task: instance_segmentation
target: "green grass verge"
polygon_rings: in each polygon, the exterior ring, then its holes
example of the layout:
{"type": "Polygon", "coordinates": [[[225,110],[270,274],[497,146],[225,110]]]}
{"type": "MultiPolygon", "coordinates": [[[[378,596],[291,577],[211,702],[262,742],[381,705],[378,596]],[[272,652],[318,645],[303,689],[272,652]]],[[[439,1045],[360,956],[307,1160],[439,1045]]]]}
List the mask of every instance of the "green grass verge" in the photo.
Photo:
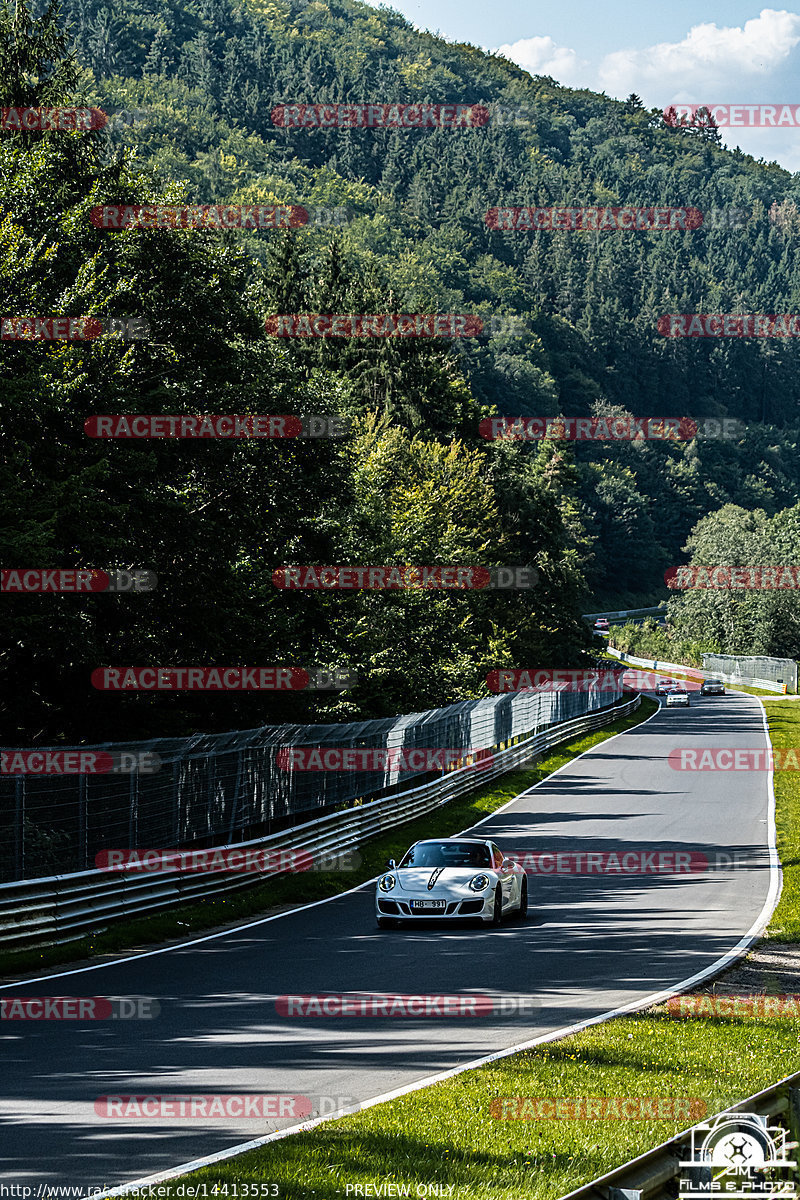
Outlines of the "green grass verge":
{"type": "MultiPolygon", "coordinates": [[[[622,1164],[697,1121],[697,1116],[666,1121],[550,1119],[505,1121],[492,1116],[491,1101],[505,1097],[574,1098],[613,1097],[680,1097],[702,1101],[713,1114],[773,1083],[796,1068],[800,1019],[755,1016],[671,1018],[663,1006],[617,1019],[316,1128],[191,1174],[192,1184],[274,1183],[281,1197],[348,1197],[359,1184],[366,1196],[387,1184],[408,1185],[412,1197],[418,1185],[440,1184],[459,1200],[552,1200],[622,1164]]],[[[800,775],[782,771],[775,776],[779,850],[784,867],[784,889],[770,935],[780,941],[800,941],[800,775]]],[[[773,746],[799,745],[800,709],[776,701],[766,706],[773,746]]],[[[178,1180],[165,1193],[178,1200],[178,1180]]]]}
{"type": "Polygon", "coordinates": [[[425,816],[359,846],[362,862],[357,871],[321,873],[305,872],[277,878],[235,894],[176,907],[160,914],[118,922],[103,933],[59,946],[47,946],[0,953],[0,974],[5,977],[112,953],[161,943],[261,915],[284,906],[295,906],[332,896],[378,875],[389,857],[399,859],[413,841],[425,837],[446,836],[471,826],[584,751],[646,719],[657,707],[652,701],[644,698],[638,711],[588,735],[565,742],[524,771],[514,772],[489,785],[447,804],[425,816]]]}
{"type": "MultiPolygon", "coordinates": [[[[773,781],[776,800],[776,824],[778,852],[783,872],[783,887],[780,899],[767,931],[767,938],[773,941],[787,943],[800,943],[800,772],[792,770],[779,770],[774,772],[773,781]]],[[[800,702],[783,703],[774,700],[765,704],[771,741],[774,748],[800,748],[800,702]]]]}
{"type": "Polygon", "coordinates": [[[491,1100],[506,1097],[681,1097],[704,1101],[710,1114],[769,1085],[792,1069],[786,1050],[798,1043],[800,1020],[674,1019],[653,1009],[648,1015],[625,1017],[461,1075],[444,1082],[203,1169],[163,1186],[166,1196],[179,1200],[179,1183],[229,1186],[265,1183],[277,1184],[280,1199],[314,1196],[318,1200],[347,1197],[347,1185],[371,1185],[360,1194],[376,1196],[383,1184],[410,1185],[409,1196],[417,1196],[417,1185],[440,1184],[456,1200],[552,1200],[623,1163],[694,1123],[700,1114],[676,1121],[546,1119],[506,1120],[492,1116],[491,1100]]]}

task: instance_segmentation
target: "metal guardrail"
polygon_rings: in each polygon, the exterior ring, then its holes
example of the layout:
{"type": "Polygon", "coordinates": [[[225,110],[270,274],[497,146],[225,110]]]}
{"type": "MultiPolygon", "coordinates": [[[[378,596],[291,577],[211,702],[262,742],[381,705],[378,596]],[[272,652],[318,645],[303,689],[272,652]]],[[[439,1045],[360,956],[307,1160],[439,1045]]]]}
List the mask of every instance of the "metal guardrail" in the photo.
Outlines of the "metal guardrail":
{"type": "Polygon", "coordinates": [[[378,755],[371,770],[364,766],[323,771],[294,769],[280,760],[295,747],[411,751],[419,748],[465,750],[465,761],[477,752],[507,747],[528,735],[597,710],[613,699],[606,693],[526,689],[461,701],[424,712],[399,714],[382,718],[322,724],[272,724],[249,729],[93,745],[32,747],[34,754],[99,754],[106,769],[76,773],[54,770],[27,769],[24,751],[17,766],[0,773],[0,883],[18,882],[50,874],[85,871],[97,866],[96,854],[113,847],[141,848],[203,846],[267,836],[295,822],[309,821],[348,806],[396,793],[436,777],[425,764],[397,766],[378,755]]]}
{"type": "Polygon", "coordinates": [[[683,664],[678,664],[655,660],[639,658],[608,645],[606,649],[607,653],[634,666],[646,668],[657,671],[672,671],[699,678],[704,678],[704,672],[697,668],[693,668],[683,664]]]}
{"type": "Polygon", "coordinates": [[[692,668],[682,664],[677,664],[654,660],[647,660],[635,657],[609,645],[605,648],[609,654],[634,666],[647,668],[656,671],[664,671],[680,673],[696,678],[704,678],[708,677],[721,678],[724,682],[736,685],[756,687],[781,694],[786,694],[786,685],[759,678],[743,679],[738,675],[734,676],[717,670],[692,668]]]}
{"type": "Polygon", "coordinates": [[[600,612],[596,613],[582,614],[583,619],[592,620],[603,618],[617,618],[634,617],[652,615],[661,615],[666,616],[667,611],[665,605],[662,605],[653,607],[624,610],[613,612],[600,612]]]}
{"type": "Polygon", "coordinates": [[[787,685],[756,677],[744,679],[738,675],[721,672],[709,672],[712,676],[720,678],[725,682],[733,685],[757,687],[763,690],[772,691],[783,695],[787,695],[787,685]]]}
{"type": "Polygon", "coordinates": [[[703,653],[703,665],[705,670],[714,674],[718,673],[729,682],[755,685],[786,693],[797,693],[798,666],[795,660],[765,655],[730,655],[703,653]]]}
{"type": "MultiPolygon", "coordinates": [[[[677,1193],[676,1182],[680,1177],[683,1163],[689,1156],[690,1130],[686,1130],[626,1164],[563,1196],[559,1200],[668,1200],[672,1200],[677,1193]]],[[[779,1117],[785,1120],[795,1140],[800,1132],[800,1071],[785,1077],[776,1084],[725,1109],[724,1113],[752,1113],[764,1117],[779,1117]]],[[[708,1195],[725,1195],[725,1192],[714,1192],[709,1188],[708,1195]]]]}
{"type": "MultiPolygon", "coordinates": [[[[43,942],[54,944],[104,930],[111,921],[157,911],[256,884],[266,878],[287,873],[278,853],[278,861],[261,871],[183,872],[176,868],[155,872],[137,870],[107,871],[97,869],[0,885],[0,946],[9,948],[43,942]]],[[[493,754],[490,766],[458,768],[437,780],[399,794],[346,809],[266,837],[210,848],[205,853],[259,849],[329,855],[355,848],[363,842],[426,813],[515,768],[543,750],[624,717],[640,706],[641,696],[562,723],[493,754]]]]}

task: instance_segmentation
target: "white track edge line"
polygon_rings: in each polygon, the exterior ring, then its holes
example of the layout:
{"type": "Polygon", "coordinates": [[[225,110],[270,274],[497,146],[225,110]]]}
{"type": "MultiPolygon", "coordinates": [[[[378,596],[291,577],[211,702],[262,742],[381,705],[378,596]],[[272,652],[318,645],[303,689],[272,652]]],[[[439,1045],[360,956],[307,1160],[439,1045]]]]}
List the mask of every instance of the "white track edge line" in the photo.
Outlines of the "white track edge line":
{"type": "MultiPolygon", "coordinates": [[[[0,990],[53,980],[91,971],[100,970],[183,949],[217,939],[234,935],[270,922],[282,919],[355,893],[375,882],[381,876],[377,875],[348,890],[289,910],[184,942],[147,951],[130,953],[125,957],[83,966],[44,976],[16,980],[10,983],[0,983],[0,990]]],[[[550,778],[595,748],[591,747],[564,764],[545,778],[550,778]]],[[[479,824],[504,810],[528,792],[522,792],[477,824],[479,824]]],[[[610,742],[628,731],[624,730],[604,740],[610,742]]],[[[517,772],[521,767],[510,768],[508,775],[517,772]]],[[[640,724],[645,724],[658,713],[654,713],[640,724]]]]}
{"type": "MultiPolygon", "coordinates": [[[[235,1146],[206,1157],[128,1183],[94,1196],[93,1200],[124,1195],[141,1187],[167,1181],[297,1133],[306,1132],[324,1123],[412,1093],[476,1068],[548,1042],[560,1039],[623,1014],[648,1008],[719,972],[742,955],[766,927],[777,905],[782,885],[782,872],[777,852],[776,835],[776,806],[773,782],[774,770],[770,767],[767,778],[768,798],[768,846],[770,861],[770,886],[763,906],[751,927],[727,953],[705,968],[670,988],[599,1015],[447,1070],[329,1115],[325,1115],[235,1146]]],[[[761,708],[762,722],[768,744],[770,744],[766,710],[760,697],[754,696],[761,708]]],[[[638,728],[657,716],[663,706],[659,703],[659,710],[633,728],[638,728]]],[[[602,745],[630,731],[626,730],[605,740],[602,745]]],[[[570,763],[592,751],[593,747],[577,756],[570,763]]],[[[554,774],[571,764],[567,763],[554,774]]]]}
{"type": "Polygon", "coordinates": [[[571,758],[560,767],[551,772],[541,780],[496,810],[486,816],[455,836],[461,836],[465,833],[491,820],[513,804],[522,797],[528,795],[546,783],[576,762],[585,755],[591,753],[600,747],[611,743],[617,738],[625,735],[633,729],[641,728],[657,716],[663,707],[660,701],[656,699],[659,708],[647,718],[628,729],[619,732],[590,747],[571,758]]]}

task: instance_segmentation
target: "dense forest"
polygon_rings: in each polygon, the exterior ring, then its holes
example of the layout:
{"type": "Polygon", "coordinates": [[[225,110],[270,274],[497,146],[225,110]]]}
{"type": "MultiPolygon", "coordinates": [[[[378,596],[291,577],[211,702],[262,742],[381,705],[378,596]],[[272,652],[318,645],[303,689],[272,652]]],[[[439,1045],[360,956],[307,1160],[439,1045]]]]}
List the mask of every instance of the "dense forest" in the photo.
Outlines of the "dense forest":
{"type": "Polygon", "coordinates": [[[4,342],[0,367],[2,562],[7,566],[142,567],[156,572],[159,587],[147,595],[2,596],[0,736],[6,741],[90,740],[397,713],[485,694],[485,672],[500,665],[574,666],[591,647],[582,611],[665,599],[664,569],[684,561],[692,528],[721,509],[762,525],[798,501],[796,343],[779,339],[664,338],[657,323],[663,314],[800,311],[800,181],[779,167],[722,149],[715,129],[673,128],[633,96],[622,102],[532,76],[501,58],[418,31],[395,12],[349,0],[129,1],[113,10],[98,0],[0,8],[0,105],[97,104],[112,120],[94,133],[17,132],[0,138],[0,283],[3,313],[144,318],[153,334],[142,342],[4,342]],[[92,668],[104,664],[346,666],[360,681],[349,692],[281,695],[101,696],[88,683],[92,668]],[[273,587],[272,572],[288,563],[533,564],[540,582],[529,592],[286,593],[273,587]],[[87,418],[106,413],[321,413],[348,418],[354,432],[342,440],[97,442],[83,434],[87,418]],[[486,441],[479,423],[497,415],[737,418],[737,437],[635,442],[486,441]],[[274,339],[264,333],[268,315],[300,313],[477,313],[497,331],[479,339],[274,339]],[[97,229],[90,210],[112,205],[222,203],[335,209],[332,221],[274,230],[97,229]],[[369,103],[482,105],[491,119],[470,128],[293,128],[275,123],[278,105],[369,103]],[[663,230],[499,230],[486,223],[489,208],[504,207],[694,207],[707,217],[698,228],[663,230]]]}

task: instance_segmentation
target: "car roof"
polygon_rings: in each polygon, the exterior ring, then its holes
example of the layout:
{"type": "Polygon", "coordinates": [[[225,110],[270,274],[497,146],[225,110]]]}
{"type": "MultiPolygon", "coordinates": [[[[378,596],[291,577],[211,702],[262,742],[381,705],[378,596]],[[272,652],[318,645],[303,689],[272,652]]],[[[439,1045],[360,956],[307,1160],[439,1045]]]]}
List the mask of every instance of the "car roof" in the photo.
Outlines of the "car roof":
{"type": "Polygon", "coordinates": [[[480,845],[489,845],[488,839],[478,839],[454,836],[449,837],[421,839],[413,844],[415,846],[429,843],[434,844],[439,844],[443,842],[466,843],[480,845]]]}

